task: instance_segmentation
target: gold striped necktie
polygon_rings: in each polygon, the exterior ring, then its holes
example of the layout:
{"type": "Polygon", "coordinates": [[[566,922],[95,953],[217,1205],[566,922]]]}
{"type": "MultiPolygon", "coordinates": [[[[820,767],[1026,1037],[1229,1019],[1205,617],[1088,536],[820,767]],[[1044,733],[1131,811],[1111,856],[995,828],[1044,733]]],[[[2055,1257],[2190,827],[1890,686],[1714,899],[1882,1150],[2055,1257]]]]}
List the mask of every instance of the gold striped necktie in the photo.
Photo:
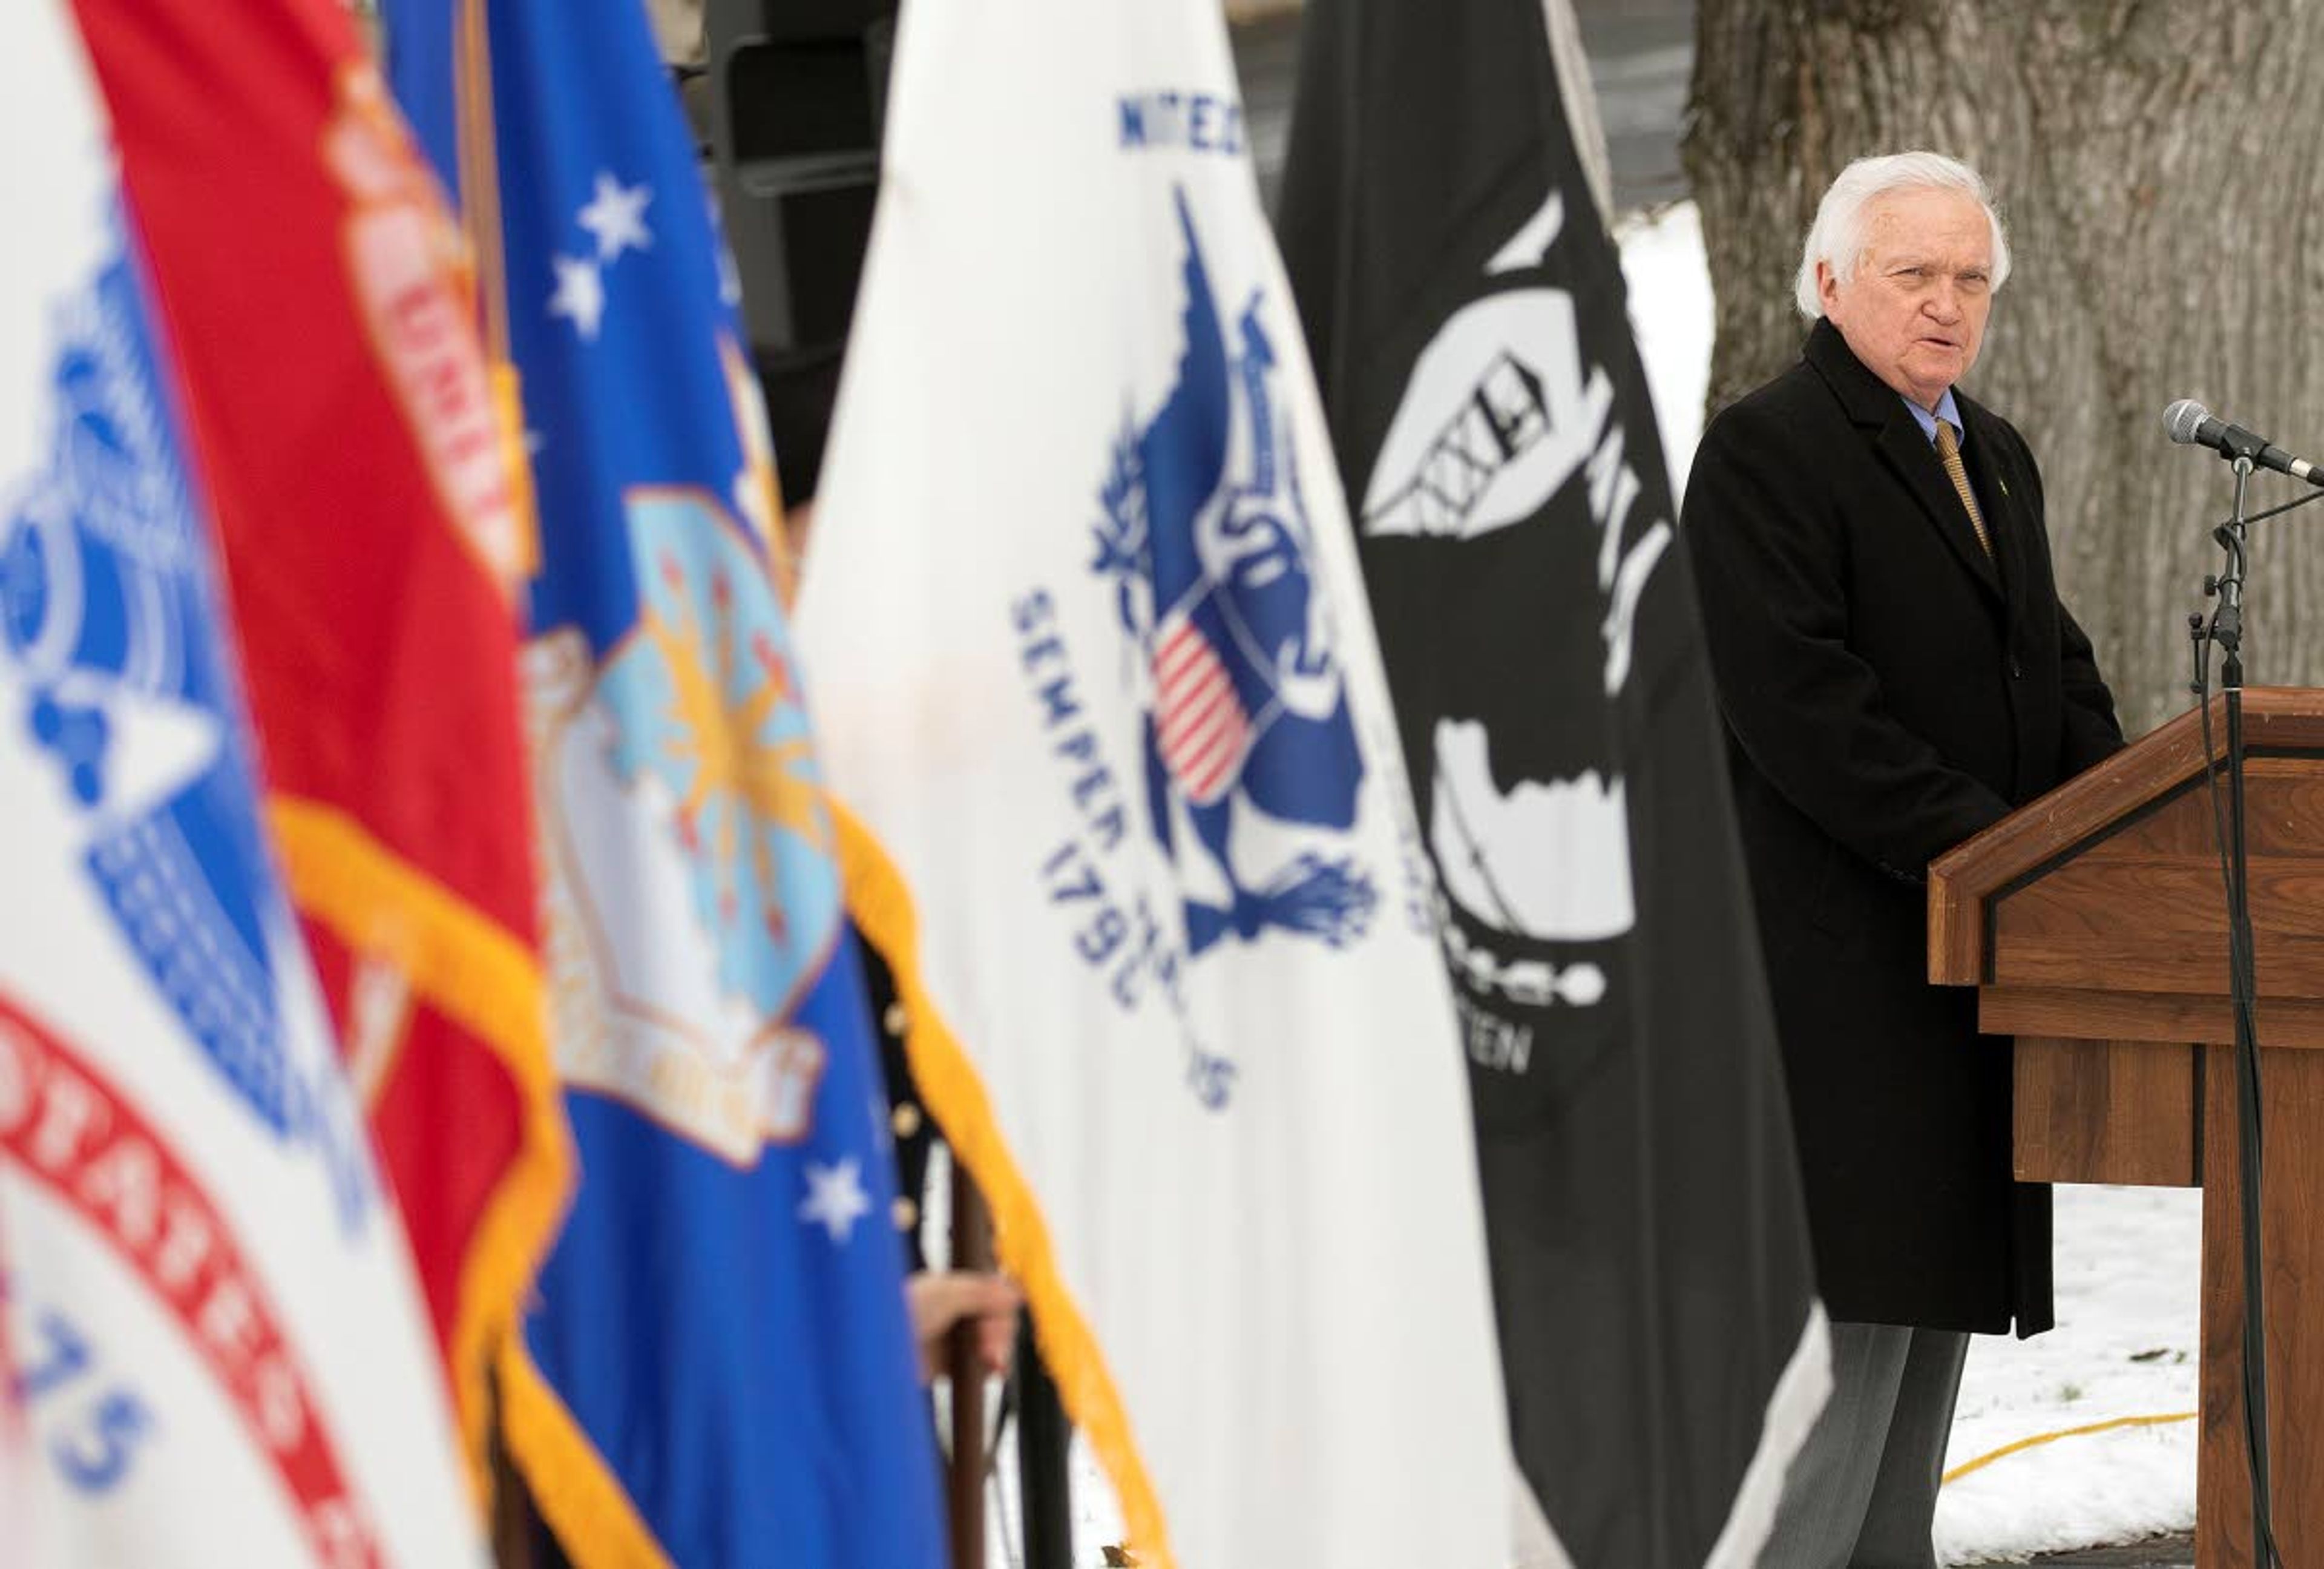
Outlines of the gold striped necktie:
{"type": "Polygon", "coordinates": [[[1964,506],[1979,544],[1989,560],[1994,558],[1994,548],[1966,471],[1953,428],[1949,421],[1938,419],[1935,427],[1935,445],[1946,472],[1964,506]]]}

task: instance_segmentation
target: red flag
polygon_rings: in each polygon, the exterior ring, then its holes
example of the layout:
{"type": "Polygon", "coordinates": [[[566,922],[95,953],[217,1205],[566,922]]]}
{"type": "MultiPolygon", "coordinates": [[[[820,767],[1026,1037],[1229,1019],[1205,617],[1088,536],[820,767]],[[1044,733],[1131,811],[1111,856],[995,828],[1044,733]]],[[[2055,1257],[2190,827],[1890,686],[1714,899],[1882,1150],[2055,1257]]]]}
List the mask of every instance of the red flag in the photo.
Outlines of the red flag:
{"type": "Polygon", "coordinates": [[[475,289],[444,204],[337,0],[75,0],[110,111],[162,312],[180,356],[198,462],[212,495],[269,788],[269,821],[408,1228],[473,1459],[483,1452],[487,1367],[553,1231],[569,1185],[569,1148],[548,1054],[516,677],[516,586],[529,564],[531,529],[521,465],[473,328],[475,289]]]}

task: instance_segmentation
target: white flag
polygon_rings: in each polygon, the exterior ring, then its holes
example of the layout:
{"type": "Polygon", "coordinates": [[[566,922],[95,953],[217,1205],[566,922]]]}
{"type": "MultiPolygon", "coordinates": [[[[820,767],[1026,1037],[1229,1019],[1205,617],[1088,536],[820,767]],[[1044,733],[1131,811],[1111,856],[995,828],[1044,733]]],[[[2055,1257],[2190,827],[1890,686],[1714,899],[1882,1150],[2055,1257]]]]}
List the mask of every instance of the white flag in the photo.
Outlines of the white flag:
{"type": "Polygon", "coordinates": [[[1064,1399],[1112,1475],[1141,1563],[1482,1567],[1508,1562],[1510,1471],[1456,1021],[1365,596],[1296,313],[1260,208],[1222,23],[1214,0],[912,8],[898,45],[881,198],[806,577],[799,631],[834,791],[879,852],[850,846],[860,920],[902,971],[920,1085],[994,1207],[1002,1260],[1023,1278],[1064,1399]]]}
{"type": "MultiPolygon", "coordinates": [[[[31,1544],[43,1536],[33,1518],[31,1490],[28,1484],[30,1460],[23,1423],[22,1409],[14,1390],[14,1362],[7,1342],[8,1318],[4,1297],[0,1297],[0,1520],[8,1523],[0,1532],[0,1569],[22,1569],[31,1544]]],[[[0,1287],[9,1278],[9,1261],[5,1233],[0,1233],[0,1287]]]]}
{"type": "Polygon", "coordinates": [[[0,19],[0,161],[20,243],[0,252],[0,1235],[5,1236],[5,1340],[21,1403],[33,1537],[16,1540],[31,1564],[429,1566],[479,1563],[479,1527],[459,1473],[439,1364],[425,1330],[405,1244],[260,834],[254,778],[203,518],[174,426],[170,373],[145,302],[94,88],[65,6],[39,0],[0,19]]]}

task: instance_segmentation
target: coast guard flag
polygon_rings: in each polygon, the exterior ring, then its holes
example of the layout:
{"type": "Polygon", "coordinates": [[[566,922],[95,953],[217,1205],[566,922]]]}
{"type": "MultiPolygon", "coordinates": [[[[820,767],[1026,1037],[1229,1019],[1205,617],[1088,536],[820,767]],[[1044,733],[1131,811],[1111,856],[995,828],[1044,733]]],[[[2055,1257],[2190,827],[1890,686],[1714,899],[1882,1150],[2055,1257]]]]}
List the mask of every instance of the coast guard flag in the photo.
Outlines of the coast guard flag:
{"type": "Polygon", "coordinates": [[[267,821],[410,1236],[473,1464],[484,1462],[490,1359],[505,1337],[564,1201],[569,1149],[548,1057],[517,677],[516,580],[531,558],[517,435],[495,406],[473,318],[473,288],[438,188],[411,146],[340,0],[75,0],[120,144],[124,175],[182,368],[191,440],[216,506],[224,566],[269,788],[267,821]]]}
{"type": "Polygon", "coordinates": [[[993,1207],[1000,1255],[1028,1289],[1047,1365],[1113,1480],[1141,1564],[1502,1566],[1513,1497],[1459,1045],[1378,655],[1296,318],[1261,214],[1222,17],[1212,0],[1024,0],[1007,6],[908,6],[895,60],[885,171],[802,591],[800,629],[865,931],[893,961],[914,1021],[908,1045],[919,1086],[993,1207]]]}
{"type": "Polygon", "coordinates": [[[243,1565],[328,1569],[479,1564],[484,1556],[406,1245],[263,841],[254,763],[217,588],[209,522],[176,424],[174,379],[142,285],[137,225],[122,206],[94,88],[65,6],[38,0],[0,18],[0,156],[13,217],[40,240],[0,254],[0,1324],[14,1408],[0,1412],[0,1470],[26,1466],[1,1530],[12,1560],[29,1565],[243,1565]]]}
{"type": "Polygon", "coordinates": [[[1790,1459],[1820,1409],[1830,1376],[1778,1062],[1695,607],[1617,261],[1575,154],[1539,0],[1309,0],[1279,226],[1330,416],[1423,822],[1447,896],[1445,934],[1471,1071],[1503,1353],[1518,1457],[1560,1537],[1580,1563],[1654,1569],[1756,1561],[1790,1459]]]}
{"type": "MultiPolygon", "coordinates": [[[[433,146],[441,166],[478,171],[461,195],[498,272],[537,481],[543,558],[530,589],[530,701],[558,1055],[585,1177],[503,1382],[509,1446],[567,1553],[582,1564],[925,1565],[943,1561],[935,1457],[905,1312],[876,1062],[786,619],[770,575],[775,512],[763,425],[694,152],[635,0],[496,0],[489,8],[489,84],[470,78],[460,98],[492,114],[458,124],[462,147],[433,146]]],[[[457,60],[448,3],[414,0],[388,13],[399,83],[422,126],[450,127],[452,80],[419,64],[457,60]]]]}

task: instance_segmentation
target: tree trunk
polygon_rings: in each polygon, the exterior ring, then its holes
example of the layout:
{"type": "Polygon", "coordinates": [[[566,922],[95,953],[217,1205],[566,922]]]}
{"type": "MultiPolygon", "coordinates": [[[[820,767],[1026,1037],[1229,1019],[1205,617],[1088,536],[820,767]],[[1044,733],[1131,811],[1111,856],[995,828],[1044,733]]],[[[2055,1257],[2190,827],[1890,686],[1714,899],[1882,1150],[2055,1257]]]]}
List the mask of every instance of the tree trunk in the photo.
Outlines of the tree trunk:
{"type": "MultiPolygon", "coordinates": [[[[2324,10],[2289,0],[2177,6],[2141,0],[2031,0],[1908,5],[1898,0],[1702,0],[1686,163],[1698,198],[1716,292],[1718,333],[1709,401],[1714,410],[1791,363],[1803,332],[1791,287],[1814,203],[1849,159],[1922,145],[1963,158],[1987,176],[2008,226],[2015,270],[1999,296],[1969,390],[2020,426],[2042,464],[2061,593],[2093,637],[2131,734],[2190,704],[2186,614],[2207,606],[2200,582],[2221,559],[2209,534],[2232,496],[2226,465],[2166,442],[2158,418],[2170,401],[2187,395],[2304,455],[2324,436],[2324,357],[2310,352],[2324,321],[2324,264],[2310,215],[2324,194],[2324,100],[2304,76],[2324,41],[2324,10]]],[[[2246,678],[2254,684],[2324,684],[2324,510],[2256,525],[2249,583],[2246,678]]],[[[2294,482],[2261,476],[2254,506],[2291,498],[2294,482]]]]}

